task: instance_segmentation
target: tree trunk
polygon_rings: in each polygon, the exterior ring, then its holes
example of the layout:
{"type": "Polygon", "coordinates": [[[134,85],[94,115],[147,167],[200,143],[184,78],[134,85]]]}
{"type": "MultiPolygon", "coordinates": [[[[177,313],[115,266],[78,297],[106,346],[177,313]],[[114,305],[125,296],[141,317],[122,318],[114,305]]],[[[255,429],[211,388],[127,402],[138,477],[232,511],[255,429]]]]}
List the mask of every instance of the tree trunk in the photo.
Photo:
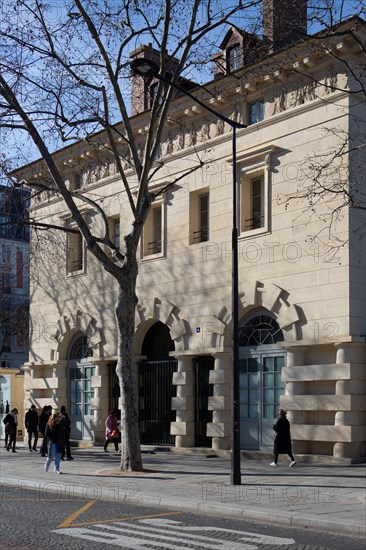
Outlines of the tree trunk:
{"type": "Polygon", "coordinates": [[[120,290],[115,309],[118,339],[118,359],[116,369],[120,384],[121,406],[121,460],[120,469],[126,471],[143,471],[140,446],[138,395],[138,378],[137,365],[135,364],[134,353],[135,311],[137,301],[136,292],[137,262],[129,266],[124,271],[120,286],[120,290]]]}

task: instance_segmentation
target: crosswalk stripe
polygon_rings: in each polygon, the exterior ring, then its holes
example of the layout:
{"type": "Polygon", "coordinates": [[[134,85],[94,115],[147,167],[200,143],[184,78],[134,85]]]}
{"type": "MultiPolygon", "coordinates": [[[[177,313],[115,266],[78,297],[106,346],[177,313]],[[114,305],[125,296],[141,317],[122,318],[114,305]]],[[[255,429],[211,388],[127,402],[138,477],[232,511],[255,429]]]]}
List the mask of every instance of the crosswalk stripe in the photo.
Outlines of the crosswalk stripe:
{"type": "Polygon", "coordinates": [[[290,538],[275,537],[258,533],[221,528],[214,526],[190,526],[177,521],[166,519],[151,519],[145,518],[133,524],[125,521],[110,523],[97,523],[88,527],[71,527],[53,531],[59,534],[64,534],[72,537],[85,539],[110,545],[122,546],[131,550],[145,550],[149,548],[159,548],[163,546],[168,550],[186,549],[188,544],[191,549],[200,550],[204,549],[221,550],[258,550],[258,545],[269,544],[279,546],[295,544],[294,539],[290,538]]]}

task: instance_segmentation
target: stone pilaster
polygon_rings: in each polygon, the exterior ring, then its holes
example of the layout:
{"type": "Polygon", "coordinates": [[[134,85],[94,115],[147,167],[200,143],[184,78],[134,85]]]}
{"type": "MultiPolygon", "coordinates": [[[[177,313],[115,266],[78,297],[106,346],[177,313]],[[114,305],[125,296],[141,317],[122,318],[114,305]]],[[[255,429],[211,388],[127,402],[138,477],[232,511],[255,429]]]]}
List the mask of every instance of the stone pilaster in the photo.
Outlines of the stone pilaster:
{"type": "Polygon", "coordinates": [[[67,402],[67,365],[67,361],[58,361],[57,363],[52,365],[52,400],[58,410],[60,409],[62,405],[66,406],[67,402]]]}
{"type": "Polygon", "coordinates": [[[213,422],[207,425],[207,435],[212,437],[212,448],[219,450],[221,449],[226,450],[230,448],[231,422],[232,417],[231,394],[232,364],[231,353],[227,352],[218,352],[213,354],[215,360],[214,369],[210,372],[209,383],[213,385],[213,396],[209,396],[208,409],[213,411],[213,422]]]}
{"type": "Polygon", "coordinates": [[[352,458],[366,455],[366,445],[364,435],[366,428],[366,373],[365,369],[366,365],[366,344],[362,343],[347,342],[337,345],[336,361],[338,365],[349,364],[349,379],[341,379],[336,381],[335,392],[339,402],[349,401],[351,410],[345,410],[340,408],[335,415],[335,425],[344,430],[349,429],[349,441],[336,441],[333,447],[333,457],[352,458]]]}
{"type": "Polygon", "coordinates": [[[91,380],[91,385],[94,390],[94,396],[91,400],[91,407],[93,411],[93,417],[90,422],[94,435],[95,442],[103,442],[105,438],[105,420],[108,414],[109,404],[109,362],[105,361],[95,361],[95,373],[91,380]]]}
{"type": "MultiPolygon", "coordinates": [[[[282,379],[286,382],[285,389],[285,395],[280,400],[280,406],[288,410],[288,418],[291,424],[301,425],[302,424],[307,424],[307,411],[302,409],[298,396],[306,395],[308,391],[306,378],[304,381],[301,376],[297,376],[298,369],[306,370],[308,346],[290,346],[282,345],[287,352],[286,361],[286,366],[283,370],[282,375],[282,379]]],[[[309,451],[309,444],[307,440],[293,437],[294,448],[294,452],[306,455],[309,451]]],[[[296,429],[294,429],[292,434],[296,436],[296,429]]]]}
{"type": "Polygon", "coordinates": [[[172,409],[176,411],[176,421],[171,423],[171,434],[176,436],[175,443],[176,447],[193,447],[195,442],[195,378],[193,360],[193,356],[175,356],[178,363],[178,370],[173,375],[173,379],[172,383],[177,387],[177,396],[172,398],[172,409]]]}

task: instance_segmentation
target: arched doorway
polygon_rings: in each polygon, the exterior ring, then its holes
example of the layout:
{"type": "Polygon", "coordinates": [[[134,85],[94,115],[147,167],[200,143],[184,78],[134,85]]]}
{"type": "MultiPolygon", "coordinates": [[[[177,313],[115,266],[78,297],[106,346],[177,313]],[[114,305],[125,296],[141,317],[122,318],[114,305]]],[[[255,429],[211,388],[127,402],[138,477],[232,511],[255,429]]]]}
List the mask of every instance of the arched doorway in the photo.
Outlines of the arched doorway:
{"type": "Polygon", "coordinates": [[[171,407],[172,398],[175,394],[175,387],[172,383],[173,374],[177,369],[177,361],[170,358],[169,353],[174,350],[174,343],[171,338],[169,328],[158,320],[148,331],[144,339],[142,347],[142,353],[147,359],[139,364],[139,400],[140,436],[142,444],[174,445],[174,437],[170,433],[170,424],[175,421],[175,412],[171,407]]]}
{"type": "Polygon", "coordinates": [[[239,329],[240,363],[240,383],[241,449],[253,449],[268,448],[273,446],[273,424],[278,412],[280,397],[285,391],[285,386],[281,379],[281,372],[286,360],[286,354],[277,342],[283,341],[283,334],[275,318],[268,312],[260,312],[246,319],[239,329]]]}
{"type": "Polygon", "coordinates": [[[81,440],[92,440],[92,433],[90,427],[90,422],[93,415],[91,400],[94,396],[94,390],[91,384],[91,379],[95,372],[95,366],[90,360],[93,354],[92,350],[88,345],[87,337],[83,333],[78,333],[69,346],[68,359],[68,391],[69,413],[71,420],[71,438],[81,440]]]}

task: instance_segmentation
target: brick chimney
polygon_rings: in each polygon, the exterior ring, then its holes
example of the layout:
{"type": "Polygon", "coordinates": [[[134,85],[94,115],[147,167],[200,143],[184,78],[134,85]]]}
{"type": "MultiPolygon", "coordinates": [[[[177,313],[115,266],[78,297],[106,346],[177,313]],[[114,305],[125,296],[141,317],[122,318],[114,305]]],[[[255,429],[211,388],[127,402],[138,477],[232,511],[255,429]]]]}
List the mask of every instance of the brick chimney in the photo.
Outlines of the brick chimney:
{"type": "MultiPolygon", "coordinates": [[[[131,96],[131,114],[132,116],[151,108],[153,97],[153,85],[159,81],[151,77],[144,77],[134,74],[132,75],[131,96]]],[[[147,45],[143,45],[130,53],[130,59],[145,58],[150,59],[160,65],[160,59],[161,51],[154,49],[151,43],[147,45]]],[[[167,70],[173,73],[178,64],[178,60],[174,58],[171,58],[167,65],[167,70]]]]}
{"type": "Polygon", "coordinates": [[[305,37],[307,32],[307,0],[263,0],[263,38],[269,52],[272,53],[289,45],[305,37]]]}

